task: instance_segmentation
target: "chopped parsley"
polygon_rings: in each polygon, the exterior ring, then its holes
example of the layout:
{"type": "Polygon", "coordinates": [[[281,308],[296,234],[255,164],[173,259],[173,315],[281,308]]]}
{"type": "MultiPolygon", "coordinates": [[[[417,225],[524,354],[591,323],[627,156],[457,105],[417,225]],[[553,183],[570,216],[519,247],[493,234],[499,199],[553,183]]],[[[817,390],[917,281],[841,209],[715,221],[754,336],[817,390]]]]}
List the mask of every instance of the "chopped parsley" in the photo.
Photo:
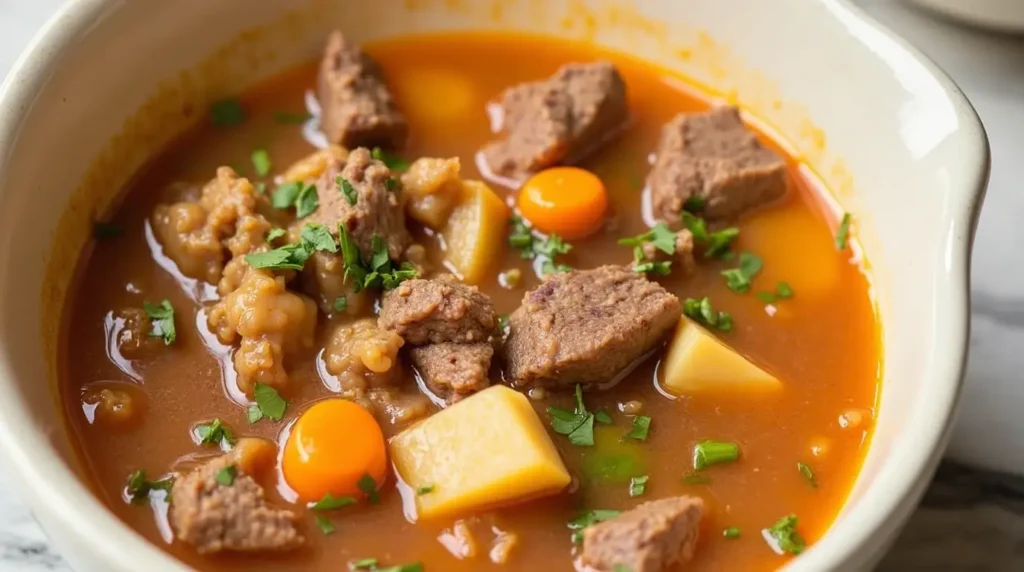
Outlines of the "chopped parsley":
{"type": "Polygon", "coordinates": [[[634,272],[649,274],[651,273],[665,276],[670,275],[672,261],[647,261],[634,264],[633,269],[634,272]]]}
{"type": "Polygon", "coordinates": [[[338,252],[338,246],[330,232],[325,226],[317,223],[306,223],[300,233],[300,238],[302,242],[313,250],[334,253],[338,252]]]}
{"type": "Polygon", "coordinates": [[[263,413],[258,405],[251,405],[247,410],[247,419],[250,424],[255,423],[259,421],[263,418],[263,413]]]}
{"type": "Polygon", "coordinates": [[[674,255],[676,251],[676,234],[667,227],[663,222],[659,222],[648,232],[637,236],[620,239],[617,244],[632,247],[641,247],[646,243],[650,242],[659,250],[669,255],[674,255]]]}
{"type": "Polygon", "coordinates": [[[808,482],[812,487],[816,488],[817,484],[814,473],[810,467],[806,464],[802,462],[797,462],[797,469],[801,474],[808,482]]]}
{"type": "Polygon", "coordinates": [[[352,497],[348,496],[335,497],[329,493],[326,493],[322,499],[313,504],[310,508],[316,511],[324,511],[335,510],[355,504],[356,500],[352,497]]]}
{"type": "Polygon", "coordinates": [[[264,149],[255,149],[251,154],[251,161],[258,176],[265,177],[270,173],[272,164],[268,152],[264,149]]]}
{"type": "Polygon", "coordinates": [[[714,465],[733,462],[739,459],[740,451],[739,447],[736,443],[730,442],[718,442],[706,440],[699,443],[694,447],[693,454],[693,466],[694,470],[699,471],[714,465]]]}
{"type": "Polygon", "coordinates": [[[629,491],[629,497],[637,497],[642,496],[645,492],[649,477],[648,475],[647,475],[633,477],[630,482],[629,491]]]}
{"type": "Polygon", "coordinates": [[[319,198],[315,185],[306,185],[300,190],[296,200],[296,217],[303,218],[310,215],[318,209],[319,205],[319,198]]]}
{"type": "Polygon", "coordinates": [[[510,233],[508,239],[509,245],[520,250],[521,259],[533,259],[539,256],[544,258],[540,267],[540,271],[542,275],[567,272],[571,270],[571,266],[561,263],[557,263],[555,259],[559,255],[568,254],[573,248],[571,244],[567,243],[557,234],[551,234],[546,239],[542,239],[532,233],[531,227],[520,216],[513,216],[510,220],[510,233]]]}
{"type": "Polygon", "coordinates": [[[731,539],[735,539],[740,537],[741,533],[740,528],[736,527],[729,527],[723,530],[723,537],[731,539]]]}
{"type": "Polygon", "coordinates": [[[849,229],[852,217],[850,213],[846,212],[843,216],[837,233],[835,237],[835,244],[837,249],[841,251],[847,249],[848,241],[849,229]]]}
{"type": "Polygon", "coordinates": [[[610,415],[606,410],[602,409],[595,413],[595,421],[602,424],[609,425],[613,425],[613,420],[610,415]]]}
{"type": "Polygon", "coordinates": [[[705,297],[699,300],[688,298],[683,302],[683,314],[688,317],[707,327],[717,329],[724,332],[728,332],[732,330],[733,324],[733,319],[729,313],[716,311],[712,306],[708,297],[705,297]]]}
{"type": "Polygon", "coordinates": [[[409,168],[409,162],[401,157],[387,152],[378,147],[374,147],[371,151],[371,157],[384,163],[389,169],[397,171],[403,171],[409,168]]]}
{"type": "Polygon", "coordinates": [[[276,227],[269,230],[265,238],[266,242],[270,243],[278,238],[286,235],[286,231],[282,228],[276,227]]]}
{"type": "Polygon", "coordinates": [[[750,290],[753,278],[760,272],[763,266],[762,260],[756,255],[749,252],[742,252],[739,257],[739,265],[735,268],[722,271],[721,274],[726,280],[727,286],[736,293],[743,294],[750,290]]]}
{"type": "Polygon", "coordinates": [[[342,222],[339,226],[339,242],[344,264],[346,280],[352,279],[356,294],[362,289],[378,289],[389,290],[394,288],[403,281],[418,277],[418,272],[415,267],[408,262],[404,262],[396,268],[394,262],[390,259],[387,244],[379,235],[374,235],[372,239],[372,254],[369,260],[364,260],[360,251],[342,222]]]}
{"type": "Polygon", "coordinates": [[[211,105],[209,111],[211,121],[215,126],[222,127],[229,127],[236,126],[244,122],[246,118],[246,112],[238,99],[225,99],[216,102],[211,105]]]}
{"type": "Polygon", "coordinates": [[[527,224],[520,216],[515,215],[510,218],[510,224],[511,230],[508,239],[509,245],[520,250],[522,259],[531,259],[536,255],[533,247],[534,239],[531,229],[527,224]]]}
{"type": "Polygon", "coordinates": [[[319,515],[314,515],[317,526],[320,530],[325,536],[329,535],[335,532],[336,528],[330,520],[324,516],[317,514],[319,515]]]}
{"type": "Polygon", "coordinates": [[[572,270],[571,266],[561,263],[555,263],[551,260],[544,260],[541,265],[541,274],[544,275],[558,273],[565,273],[572,270]]]}
{"type": "MultiPolygon", "coordinates": [[[[262,417],[266,417],[274,421],[280,421],[283,417],[285,411],[287,407],[287,403],[273,387],[256,381],[253,391],[254,400],[259,411],[262,417]]],[[[252,421],[253,413],[250,408],[249,417],[251,423],[252,421]]]]}
{"type": "Polygon", "coordinates": [[[352,183],[342,176],[338,175],[336,178],[336,183],[340,191],[345,197],[350,206],[356,206],[358,199],[358,194],[352,183]]]}
{"type": "Polygon", "coordinates": [[[572,249],[572,245],[564,242],[560,236],[556,234],[551,234],[545,240],[538,242],[534,242],[533,246],[536,253],[547,257],[553,259],[560,254],[568,254],[572,249]]]}
{"type": "Polygon", "coordinates": [[[793,292],[790,286],[786,282],[780,281],[777,285],[774,292],[760,292],[756,294],[757,298],[766,304],[771,304],[780,299],[787,299],[793,297],[793,292]]]}
{"type": "Polygon", "coordinates": [[[278,186],[271,195],[271,203],[274,208],[283,210],[293,206],[299,194],[301,189],[304,185],[300,182],[289,182],[278,186]]]}
{"type": "Polygon", "coordinates": [[[591,510],[583,513],[567,523],[568,528],[573,531],[571,539],[574,544],[580,544],[582,541],[584,529],[590,526],[613,518],[622,513],[618,510],[591,510]]]}
{"type": "Polygon", "coordinates": [[[226,487],[233,485],[237,475],[237,468],[233,465],[229,465],[219,470],[215,475],[215,481],[219,484],[226,487]]]}
{"type": "Polygon", "coordinates": [[[683,203],[683,209],[691,213],[697,213],[703,211],[706,205],[706,200],[704,197],[697,195],[692,195],[683,203]]]}
{"type": "Polygon", "coordinates": [[[377,490],[377,485],[373,477],[368,474],[364,474],[357,482],[357,487],[364,493],[371,504],[377,504],[380,500],[380,496],[377,490]]]}
{"type": "Polygon", "coordinates": [[[765,537],[776,551],[780,553],[788,552],[794,555],[800,554],[806,547],[806,543],[802,536],[795,530],[799,519],[793,513],[782,518],[764,531],[765,537]]]}
{"type": "Polygon", "coordinates": [[[274,208],[284,210],[294,206],[296,210],[296,217],[302,218],[311,215],[319,206],[319,196],[315,185],[298,182],[289,182],[281,185],[276,188],[271,197],[271,203],[274,208]]]}
{"type": "Polygon", "coordinates": [[[347,298],[344,296],[340,296],[335,299],[333,306],[334,311],[340,313],[346,311],[348,306],[347,298]]]}
{"type": "Polygon", "coordinates": [[[231,431],[228,427],[224,426],[221,419],[216,418],[211,423],[197,425],[195,429],[195,434],[199,439],[199,445],[213,445],[220,446],[224,443],[229,447],[235,444],[235,439],[231,431]]]}
{"type": "Polygon", "coordinates": [[[169,300],[163,299],[158,306],[144,301],[143,308],[151,321],[151,330],[148,335],[152,337],[162,338],[166,346],[172,344],[176,339],[176,330],[174,320],[174,309],[169,300]]]}
{"type": "Polygon", "coordinates": [[[735,227],[730,227],[714,232],[709,232],[705,220],[692,214],[685,209],[682,213],[682,221],[684,225],[693,235],[695,241],[706,245],[704,256],[708,258],[722,258],[728,253],[732,243],[739,235],[739,229],[735,227]]]}
{"type": "Polygon", "coordinates": [[[165,478],[155,481],[151,481],[146,478],[145,470],[136,470],[129,475],[126,488],[130,501],[134,504],[141,504],[148,500],[151,492],[155,490],[159,490],[169,492],[173,485],[174,480],[170,477],[165,478]]]}
{"type": "Polygon", "coordinates": [[[110,222],[101,222],[97,221],[93,223],[93,237],[99,240],[120,237],[123,233],[123,228],[118,224],[110,222]]]}
{"type": "MultiPolygon", "coordinates": [[[[245,255],[245,260],[251,267],[259,269],[284,270],[301,270],[312,253],[316,251],[337,252],[338,246],[328,229],[319,223],[306,223],[300,233],[300,242],[292,244],[288,244],[272,250],[245,255]]],[[[268,240],[273,233],[273,229],[268,235],[268,240]]]]}
{"type": "Polygon", "coordinates": [[[647,440],[650,430],[651,418],[643,415],[638,415],[633,417],[632,422],[632,429],[623,437],[643,442],[647,440]]]}
{"type": "Polygon", "coordinates": [[[309,120],[312,117],[307,113],[299,113],[284,111],[277,111],[274,116],[274,122],[281,124],[302,124],[309,120]]]}
{"type": "Polygon", "coordinates": [[[584,404],[581,385],[577,384],[575,394],[576,404],[574,412],[558,407],[548,407],[547,411],[550,417],[551,427],[556,433],[567,436],[571,443],[578,446],[593,446],[594,442],[593,428],[595,419],[595,415],[587,411],[584,404]]]}
{"type": "Polygon", "coordinates": [[[435,486],[431,484],[427,485],[421,486],[416,489],[416,494],[419,496],[423,495],[428,494],[434,491],[435,486]]]}

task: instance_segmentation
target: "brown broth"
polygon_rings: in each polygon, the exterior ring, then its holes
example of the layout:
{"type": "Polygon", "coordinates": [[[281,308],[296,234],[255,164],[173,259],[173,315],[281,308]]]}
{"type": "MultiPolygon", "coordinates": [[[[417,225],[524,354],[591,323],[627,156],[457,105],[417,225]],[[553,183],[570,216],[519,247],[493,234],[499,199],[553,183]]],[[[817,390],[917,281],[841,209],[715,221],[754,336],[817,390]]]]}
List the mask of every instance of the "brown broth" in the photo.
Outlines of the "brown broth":
{"type": "MultiPolygon", "coordinates": [[[[219,165],[234,165],[243,175],[255,176],[248,157],[255,147],[266,148],[277,172],[313,150],[299,126],[274,123],[275,111],[303,111],[305,91],[315,85],[315,67],[307,64],[241,96],[250,119],[235,129],[199,128],[159,157],[130,186],[112,219],[126,229],[122,237],[100,241],[83,255],[81,277],[68,304],[61,384],[68,421],[99,495],[114,513],[149,540],[192,567],[211,570],[339,570],[351,559],[374,557],[390,565],[420,560],[427,570],[571,570],[572,549],[566,524],[580,509],[627,508],[642,500],[689,493],[705,498],[709,508],[692,570],[771,569],[786,562],[762,540],[760,530],[791,512],[799,516],[800,530],[810,543],[822,535],[843,504],[857,474],[867,446],[880,370],[878,329],[865,273],[833,246],[832,225],[794,161],[791,166],[792,193],[784,201],[738,221],[742,233],[735,250],[750,250],[764,259],[764,272],[755,279],[755,291],[771,290],[779,279],[789,282],[796,294],[771,317],[753,293],[741,296],[729,291],[718,272],[730,263],[703,264],[697,277],[662,281],[681,298],[710,296],[716,307],[734,315],[736,328],[722,339],[783,380],[785,390],[773,396],[712,394],[669,400],[655,388],[659,352],[611,390],[586,394],[588,408],[614,411],[615,428],[599,428],[598,443],[642,458],[650,478],[645,497],[629,499],[627,482],[582,484],[575,492],[486,513],[473,526],[478,544],[476,557],[457,561],[437,539],[451,523],[408,523],[392,479],[379,505],[350,507],[332,517],[338,532],[325,538],[304,515],[311,547],[292,555],[200,557],[182,542],[173,542],[159,511],[123,501],[125,476],[139,467],[156,476],[175,469],[182,458],[211,454],[192,443],[190,427],[218,416],[238,434],[278,439],[285,423],[247,423],[245,409],[226,396],[222,368],[225,349],[208,333],[201,307],[175,275],[159,265],[146,239],[146,219],[173,182],[208,180],[219,165]],[[168,297],[177,311],[178,342],[148,358],[120,365],[135,372],[134,379],[109,356],[104,325],[110,311],[168,297]],[[88,422],[80,400],[84,386],[106,380],[134,383],[149,403],[141,423],[121,431],[102,430],[88,422]],[[744,452],[740,462],[708,469],[709,484],[687,484],[693,444],[708,439],[737,441],[744,452]],[[653,421],[649,442],[617,444],[629,423],[616,404],[641,399],[653,421]],[[487,557],[494,527],[520,535],[507,566],[493,565],[487,557]],[[865,424],[841,428],[840,415],[848,409],[862,413],[865,424]],[[816,472],[816,489],[797,471],[797,462],[805,462],[816,472]],[[722,530],[730,525],[742,528],[740,539],[723,539],[722,530]]],[[[395,39],[366,46],[384,69],[413,132],[404,156],[460,156],[465,178],[478,178],[473,153],[492,136],[485,105],[508,85],[547,76],[563,63],[608,58],[616,63],[627,81],[634,121],[627,134],[582,165],[598,174],[608,187],[614,216],[606,232],[579,242],[565,261],[578,268],[631,261],[630,249],[616,245],[617,238],[647,231],[640,213],[641,186],[660,126],[678,112],[706,109],[709,102],[679,88],[680,78],[636,59],[581,44],[521,36],[466,34],[395,39]],[[457,97],[415,80],[418,70],[441,68],[455,75],[469,90],[457,97]],[[431,102],[446,101],[451,115],[437,117],[431,102]]],[[[332,395],[319,380],[313,353],[294,363],[288,420],[293,420],[314,400],[332,395]]],[[[510,313],[539,281],[515,250],[506,248],[499,269],[522,268],[527,279],[514,291],[499,287],[496,277],[481,285],[501,313],[510,313]]],[[[579,477],[591,451],[551,434],[572,473],[579,477]]],[[[539,412],[552,403],[569,405],[570,395],[536,403],[539,412]]],[[[501,196],[514,197],[513,191],[491,185],[501,196]]],[[[432,238],[418,232],[421,242],[436,246],[432,238]]]]}

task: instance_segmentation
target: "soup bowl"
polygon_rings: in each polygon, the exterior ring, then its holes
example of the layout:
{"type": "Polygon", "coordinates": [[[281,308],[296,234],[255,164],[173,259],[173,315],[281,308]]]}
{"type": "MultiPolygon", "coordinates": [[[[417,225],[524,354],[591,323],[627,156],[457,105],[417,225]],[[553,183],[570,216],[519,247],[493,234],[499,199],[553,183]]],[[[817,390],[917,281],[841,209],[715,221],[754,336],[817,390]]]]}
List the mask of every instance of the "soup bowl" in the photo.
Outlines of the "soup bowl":
{"type": "Polygon", "coordinates": [[[339,26],[356,41],[407,33],[466,30],[528,31],[577,39],[628,52],[691,77],[715,98],[739,105],[760,128],[776,136],[823,184],[821,199],[830,209],[856,213],[857,234],[882,325],[883,355],[873,441],[852,493],[826,536],[788,566],[793,570],[868,569],[890,544],[923,493],[946,444],[960,388],[968,336],[969,252],[988,173],[988,149],[983,127],[961,91],[929,61],[843,0],[800,0],[712,2],[677,0],[516,2],[499,0],[245,1],[126,2],[115,0],[81,0],[66,4],[35,39],[6,80],[0,94],[0,264],[6,271],[0,281],[0,442],[7,464],[48,535],[76,570],[181,570],[185,568],[110,514],[90,491],[63,424],[56,392],[62,313],[77,261],[89,239],[93,220],[117,202],[117,191],[151,157],[201,118],[209,104],[318,54],[327,31],[339,26]]]}

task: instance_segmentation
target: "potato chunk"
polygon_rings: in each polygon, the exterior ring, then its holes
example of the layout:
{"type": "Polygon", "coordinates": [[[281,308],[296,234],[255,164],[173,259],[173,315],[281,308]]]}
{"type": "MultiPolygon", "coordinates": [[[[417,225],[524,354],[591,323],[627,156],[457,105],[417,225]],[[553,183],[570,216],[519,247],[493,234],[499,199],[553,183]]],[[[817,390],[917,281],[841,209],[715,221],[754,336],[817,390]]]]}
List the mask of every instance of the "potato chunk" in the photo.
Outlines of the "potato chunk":
{"type": "Polygon", "coordinates": [[[408,215],[412,218],[435,230],[443,230],[450,212],[461,193],[460,162],[457,157],[445,159],[424,157],[416,160],[402,176],[402,186],[406,199],[405,208],[408,215]]]}
{"type": "Polygon", "coordinates": [[[430,493],[414,496],[419,517],[426,519],[462,514],[488,507],[509,504],[558,492],[570,483],[571,478],[538,416],[525,396],[505,386],[494,386],[466,398],[394,437],[390,442],[391,457],[402,479],[414,490],[424,487],[434,487],[430,493]]]}
{"type": "Polygon", "coordinates": [[[672,393],[689,394],[708,391],[773,392],[782,389],[781,382],[755,365],[700,326],[684,317],[680,322],[662,366],[664,372],[663,387],[672,393]]]}
{"type": "Polygon", "coordinates": [[[493,263],[500,259],[505,239],[508,210],[505,204],[488,186],[481,181],[463,181],[462,192],[459,202],[453,210],[443,231],[443,235],[447,248],[445,255],[446,259],[461,276],[464,281],[470,284],[478,284],[483,280],[493,263]]]}

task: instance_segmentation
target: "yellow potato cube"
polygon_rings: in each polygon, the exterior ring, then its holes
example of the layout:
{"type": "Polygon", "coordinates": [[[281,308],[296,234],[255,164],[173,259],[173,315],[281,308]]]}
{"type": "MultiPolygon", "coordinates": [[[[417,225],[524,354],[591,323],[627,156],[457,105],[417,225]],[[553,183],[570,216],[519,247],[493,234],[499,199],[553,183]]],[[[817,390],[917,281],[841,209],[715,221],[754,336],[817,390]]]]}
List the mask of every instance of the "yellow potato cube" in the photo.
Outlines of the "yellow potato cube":
{"type": "Polygon", "coordinates": [[[467,180],[462,183],[462,193],[458,203],[451,213],[442,233],[446,244],[445,258],[464,281],[470,284],[478,284],[487,276],[488,272],[500,258],[505,242],[508,209],[504,202],[486,185],[479,181],[467,180]]]}
{"type": "Polygon", "coordinates": [[[537,414],[525,396],[505,386],[493,386],[463,400],[393,437],[389,444],[391,458],[400,476],[413,491],[432,486],[430,493],[414,495],[418,517],[424,519],[451,516],[557,493],[569,484],[571,478],[537,414]]]}
{"type": "Polygon", "coordinates": [[[781,382],[749,361],[696,323],[685,317],[681,320],[661,367],[664,374],[662,385],[666,390],[676,394],[690,394],[708,391],[773,392],[783,389],[781,382]]]}

